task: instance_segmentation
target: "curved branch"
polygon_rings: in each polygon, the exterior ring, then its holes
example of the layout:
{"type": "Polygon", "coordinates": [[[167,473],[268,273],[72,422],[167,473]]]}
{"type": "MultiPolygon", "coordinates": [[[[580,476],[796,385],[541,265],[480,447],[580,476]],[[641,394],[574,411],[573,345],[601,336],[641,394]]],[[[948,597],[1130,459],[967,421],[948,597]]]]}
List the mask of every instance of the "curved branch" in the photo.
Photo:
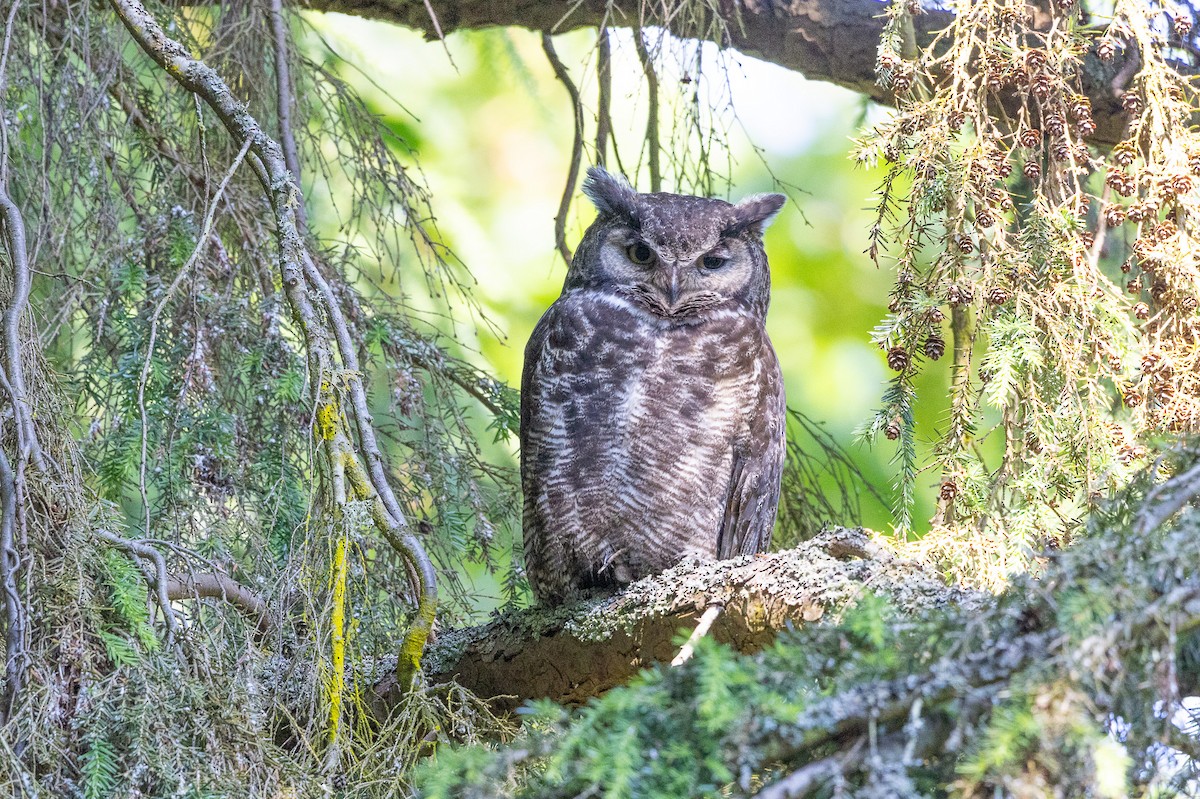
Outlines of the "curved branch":
{"type": "Polygon", "coordinates": [[[140,541],[124,538],[103,529],[98,529],[94,531],[98,537],[124,550],[134,556],[150,562],[155,570],[154,584],[156,600],[163,614],[168,629],[166,642],[170,645],[178,631],[178,621],[171,607],[168,589],[169,578],[164,555],[152,546],[140,541]]]}
{"type": "Polygon", "coordinates": [[[566,221],[582,159],[583,141],[583,110],[579,91],[571,79],[566,67],[558,56],[549,33],[542,33],[542,46],[546,56],[558,80],[563,83],[571,99],[574,116],[574,135],[571,160],[566,184],[555,220],[555,245],[569,268],[572,256],[565,239],[565,231],[566,221]]]}
{"type": "Polygon", "coordinates": [[[248,617],[260,633],[265,631],[269,621],[267,603],[260,595],[226,575],[218,573],[197,573],[169,577],[166,582],[166,595],[172,601],[191,599],[214,598],[228,602],[248,617]]]}

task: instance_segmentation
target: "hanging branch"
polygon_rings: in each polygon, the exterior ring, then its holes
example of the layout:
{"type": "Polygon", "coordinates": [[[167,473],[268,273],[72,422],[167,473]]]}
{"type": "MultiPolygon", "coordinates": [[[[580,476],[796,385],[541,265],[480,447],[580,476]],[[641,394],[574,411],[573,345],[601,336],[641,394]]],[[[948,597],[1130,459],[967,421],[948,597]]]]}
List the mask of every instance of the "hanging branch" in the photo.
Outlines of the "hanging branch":
{"type": "Polygon", "coordinates": [[[559,81],[563,83],[571,99],[574,113],[574,135],[571,160],[566,184],[555,221],[555,246],[569,267],[571,262],[571,250],[566,246],[565,233],[566,220],[582,161],[583,139],[583,110],[580,95],[565,66],[556,53],[550,33],[542,33],[542,47],[559,81]]]}
{"type": "Polygon", "coordinates": [[[650,191],[661,192],[662,184],[660,163],[659,104],[659,89],[657,73],[642,36],[642,29],[635,30],[634,41],[637,54],[646,78],[648,99],[648,113],[645,139],[648,152],[648,163],[650,175],[650,191]]]}
{"type": "Polygon", "coordinates": [[[611,113],[611,47],[607,27],[599,27],[597,34],[598,111],[597,116],[596,143],[596,163],[603,168],[607,163],[608,141],[612,130],[611,113]]]}
{"type": "Polygon", "coordinates": [[[251,141],[252,163],[263,185],[274,216],[284,291],[307,346],[310,377],[310,393],[315,409],[316,427],[324,447],[333,500],[338,507],[349,500],[348,488],[371,505],[372,520],[381,534],[414,569],[420,588],[416,616],[402,644],[397,667],[402,686],[408,686],[419,669],[421,655],[436,615],[436,573],[422,545],[412,532],[384,476],[382,460],[366,410],[365,391],[344,319],[329,285],[318,272],[300,236],[296,209],[303,201],[278,142],[267,135],[211,67],[191,57],[179,43],[167,37],[152,15],[136,0],[111,0],[112,6],[139,46],[183,87],[207,102],[237,142],[251,141]],[[340,394],[344,387],[350,389],[352,418],[361,438],[361,455],[350,438],[340,394]],[[324,303],[322,320],[309,294],[314,287],[324,303]],[[330,338],[336,338],[344,368],[337,368],[330,338]]]}
{"type": "MultiPolygon", "coordinates": [[[[271,26],[273,38],[273,50],[275,70],[277,110],[280,138],[285,162],[297,186],[301,187],[301,175],[297,148],[291,122],[293,95],[287,45],[287,23],[282,6],[282,0],[271,0],[271,26]]],[[[301,203],[297,206],[298,223],[302,234],[307,228],[307,215],[305,205],[301,203]]]]}
{"type": "Polygon", "coordinates": [[[7,455],[0,450],[0,550],[0,584],[4,590],[6,631],[4,691],[0,699],[0,727],[7,723],[23,684],[28,660],[26,639],[28,623],[28,615],[21,598],[16,577],[20,564],[20,558],[14,544],[14,535],[17,495],[15,478],[7,455]]]}
{"type": "Polygon", "coordinates": [[[149,379],[161,316],[171,299],[202,254],[211,235],[218,207],[228,185],[245,158],[250,146],[248,139],[242,145],[241,149],[213,195],[208,212],[205,217],[200,235],[191,254],[156,305],[151,316],[146,352],[138,384],[137,401],[140,417],[140,434],[139,487],[144,513],[144,537],[150,537],[151,511],[147,492],[146,473],[148,450],[148,420],[145,401],[145,392],[149,379]]]}
{"type": "MultiPolygon", "coordinates": [[[[7,193],[8,159],[7,125],[0,125],[0,230],[3,234],[0,242],[12,272],[12,293],[2,317],[4,343],[0,373],[0,382],[10,398],[15,425],[16,469],[6,454],[0,449],[0,579],[5,601],[5,684],[0,700],[0,725],[6,722],[23,687],[28,660],[27,644],[28,612],[23,603],[16,580],[22,562],[14,540],[18,516],[23,518],[24,488],[24,464],[31,460],[39,471],[46,473],[46,463],[37,436],[29,404],[20,350],[19,325],[29,298],[31,275],[27,254],[24,221],[20,210],[7,193]]],[[[6,18],[2,48],[0,52],[0,108],[4,107],[7,66],[18,3],[14,1],[6,18]]]]}
{"type": "Polygon", "coordinates": [[[103,529],[96,529],[96,536],[124,550],[132,556],[149,562],[154,571],[155,598],[163,614],[167,629],[167,645],[172,643],[179,629],[178,621],[171,606],[168,591],[169,578],[164,556],[152,546],[144,542],[122,537],[103,529]]]}

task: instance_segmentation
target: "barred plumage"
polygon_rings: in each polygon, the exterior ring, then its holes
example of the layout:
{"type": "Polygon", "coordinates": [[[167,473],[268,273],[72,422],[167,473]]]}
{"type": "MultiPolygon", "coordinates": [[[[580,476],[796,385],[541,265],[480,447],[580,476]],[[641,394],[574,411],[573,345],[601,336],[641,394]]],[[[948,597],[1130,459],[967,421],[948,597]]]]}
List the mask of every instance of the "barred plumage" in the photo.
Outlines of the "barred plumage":
{"type": "Polygon", "coordinates": [[[763,551],[769,544],[777,507],[784,454],[785,408],[782,377],[764,326],[770,283],[761,230],[784,203],[781,195],[759,195],[737,203],[663,193],[638,194],[621,179],[593,167],[583,188],[601,212],[578,247],[561,295],[541,319],[528,343],[522,385],[521,444],[526,570],[535,594],[541,601],[557,601],[578,590],[596,586],[618,586],[673,565],[688,554],[709,559],[763,551]]]}

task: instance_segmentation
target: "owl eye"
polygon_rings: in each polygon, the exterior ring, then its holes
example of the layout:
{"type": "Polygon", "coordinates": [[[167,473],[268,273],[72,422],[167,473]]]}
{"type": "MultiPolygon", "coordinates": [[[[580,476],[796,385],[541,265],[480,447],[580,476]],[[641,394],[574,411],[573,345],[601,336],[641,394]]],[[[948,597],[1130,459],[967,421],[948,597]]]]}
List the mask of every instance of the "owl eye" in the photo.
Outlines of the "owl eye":
{"type": "Polygon", "coordinates": [[[702,260],[702,265],[705,270],[715,270],[721,268],[727,263],[728,258],[715,255],[707,255],[702,260]]]}
{"type": "Polygon", "coordinates": [[[631,245],[627,248],[627,256],[634,264],[643,265],[649,265],[654,259],[654,252],[648,245],[643,242],[638,242],[631,245]]]}

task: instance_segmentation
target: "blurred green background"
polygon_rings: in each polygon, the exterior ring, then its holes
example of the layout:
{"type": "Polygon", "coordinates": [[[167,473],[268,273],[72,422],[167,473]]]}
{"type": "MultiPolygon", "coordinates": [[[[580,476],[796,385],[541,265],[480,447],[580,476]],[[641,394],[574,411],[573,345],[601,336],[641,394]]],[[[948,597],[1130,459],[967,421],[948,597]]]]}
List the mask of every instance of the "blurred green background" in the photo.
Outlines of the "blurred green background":
{"type": "MultiPolygon", "coordinates": [[[[856,94],[753,59],[703,46],[699,71],[693,71],[695,44],[664,41],[660,115],[664,142],[670,142],[672,123],[680,123],[663,170],[665,191],[692,187],[685,178],[700,151],[694,134],[685,144],[690,103],[720,142],[708,162],[729,184],[716,186],[716,195],[734,199],[759,191],[782,190],[793,199],[766,234],[774,284],[768,328],[783,365],[790,405],[820,423],[850,454],[867,479],[891,497],[895,444],[884,439],[872,446],[859,442],[853,432],[869,418],[891,373],[868,333],[885,316],[893,274],[876,268],[864,253],[882,171],[859,168],[847,157],[855,131],[888,113],[856,94]]],[[[470,358],[511,385],[519,386],[524,343],[543,311],[558,295],[566,268],[554,247],[554,220],[567,175],[573,132],[571,103],[542,52],[539,34],[511,28],[451,34],[443,43],[400,27],[332,14],[310,14],[304,46],[320,51],[319,40],[339,55],[326,61],[411,148],[405,160],[418,166],[431,193],[439,231],[473,277],[482,316],[463,313],[439,322],[461,340],[470,358]]],[[[613,30],[613,119],[621,165],[638,188],[648,190],[644,135],[647,111],[646,86],[629,29],[613,30]]],[[[580,30],[555,37],[556,48],[580,89],[585,107],[585,165],[592,162],[596,103],[595,30],[580,30]]],[[[917,410],[918,434],[931,441],[944,414],[948,367],[944,359],[923,372],[917,410]]],[[[578,195],[567,224],[567,243],[574,246],[595,213],[578,195]]],[[[917,534],[932,513],[935,473],[918,479],[917,534]]],[[[862,523],[876,530],[891,531],[891,515],[877,503],[864,501],[862,523]]],[[[516,441],[509,441],[496,457],[515,457],[516,441]]]]}

